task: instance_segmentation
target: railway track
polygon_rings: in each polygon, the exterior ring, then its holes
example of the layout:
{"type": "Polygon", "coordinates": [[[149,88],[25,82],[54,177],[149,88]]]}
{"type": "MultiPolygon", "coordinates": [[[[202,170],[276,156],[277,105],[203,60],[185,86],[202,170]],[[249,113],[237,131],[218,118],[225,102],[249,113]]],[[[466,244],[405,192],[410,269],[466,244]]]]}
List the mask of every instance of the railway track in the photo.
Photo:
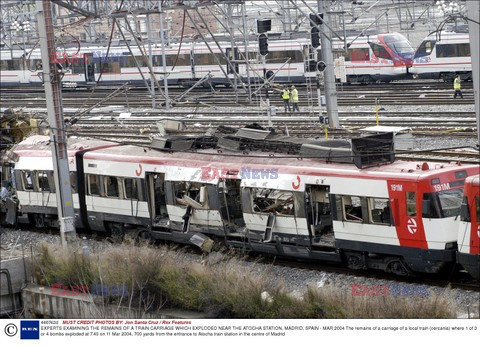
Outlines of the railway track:
{"type": "MultiPolygon", "coordinates": [[[[440,94],[423,94],[405,93],[393,96],[382,93],[363,93],[355,95],[344,95],[340,92],[337,92],[339,106],[346,106],[375,105],[376,98],[380,101],[381,105],[468,105],[474,103],[473,94],[464,93],[464,98],[453,99],[451,91],[440,94]]],[[[207,94],[198,95],[191,95],[179,101],[175,101],[176,96],[171,94],[174,106],[190,106],[194,105],[198,107],[232,107],[244,105],[254,106],[263,103],[258,99],[254,98],[250,103],[246,96],[237,97],[233,94],[207,94]]],[[[101,105],[122,105],[134,108],[151,108],[152,104],[151,97],[142,93],[129,94],[127,98],[123,95],[116,96],[101,105]]],[[[44,97],[26,94],[22,96],[9,97],[5,96],[2,91],[1,103],[2,107],[6,108],[13,107],[46,107],[46,105],[44,97]]],[[[86,108],[101,103],[105,96],[97,96],[90,98],[86,95],[79,94],[75,95],[69,95],[64,93],[62,98],[64,107],[69,107],[86,108]]],[[[316,94],[309,97],[300,93],[299,107],[317,107],[318,103],[316,94]]],[[[270,104],[277,107],[282,108],[284,102],[276,95],[270,96],[270,104]]],[[[157,106],[164,102],[164,98],[157,98],[157,106]]]]}
{"type": "MultiPolygon", "coordinates": [[[[470,84],[464,84],[463,89],[464,98],[453,99],[451,85],[444,83],[405,82],[401,83],[362,85],[343,85],[338,87],[337,92],[339,106],[364,105],[374,105],[377,98],[382,105],[427,105],[474,104],[473,91],[470,84]]],[[[187,104],[194,104],[199,107],[208,107],[214,105],[218,107],[232,107],[242,105],[255,105],[261,103],[260,94],[264,97],[264,91],[259,92],[250,101],[241,87],[236,94],[231,88],[217,88],[214,93],[209,89],[204,88],[194,89],[178,101],[175,101],[186,91],[182,88],[170,86],[169,95],[178,107],[187,104]]],[[[24,89],[10,88],[2,88],[1,103],[3,108],[14,107],[45,107],[44,91],[40,88],[28,88],[24,89]]],[[[100,86],[93,92],[80,89],[72,90],[67,88],[63,92],[63,107],[87,107],[95,105],[115,90],[114,86],[100,86]]],[[[139,87],[129,86],[128,92],[123,91],[109,100],[103,105],[123,105],[131,107],[152,107],[152,98],[148,91],[139,87]]],[[[300,107],[317,106],[317,96],[315,87],[312,89],[302,85],[298,86],[300,97],[300,107]]],[[[272,105],[281,107],[283,102],[279,96],[281,85],[270,93],[270,101],[272,105]]],[[[156,102],[159,104],[165,101],[157,90],[156,102]]],[[[252,91],[256,90],[256,86],[252,86],[252,91]]]]}
{"type": "MultiPolygon", "coordinates": [[[[218,112],[193,112],[145,113],[140,116],[134,114],[128,118],[122,118],[112,115],[98,115],[79,118],[75,125],[83,132],[88,132],[103,129],[117,133],[136,133],[140,131],[147,133],[157,133],[156,122],[167,119],[182,120],[193,134],[205,131],[205,128],[221,125],[241,126],[255,122],[266,125],[268,118],[263,112],[246,112],[232,111],[228,113],[218,112]]],[[[474,135],[473,130],[476,126],[475,112],[379,112],[379,121],[381,125],[391,125],[411,128],[416,132],[431,132],[440,130],[474,135]]],[[[271,118],[273,126],[293,134],[300,131],[303,136],[316,136],[323,134],[323,128],[319,121],[319,113],[309,112],[302,112],[291,114],[281,112],[271,118]]],[[[360,112],[339,112],[339,119],[343,129],[334,129],[332,133],[355,131],[364,127],[376,125],[376,118],[373,112],[360,112]]]]}
{"type": "MultiPolygon", "coordinates": [[[[387,89],[392,90],[410,90],[414,89],[423,90],[440,90],[444,89],[451,90],[453,86],[453,82],[449,83],[437,80],[400,80],[395,82],[385,83],[357,84],[351,83],[337,84],[337,90],[357,91],[376,90],[383,90],[387,89]]],[[[2,92],[10,93],[23,92],[27,91],[31,93],[44,93],[44,87],[28,85],[29,84],[16,87],[2,87],[2,92]]],[[[110,92],[118,88],[122,83],[117,85],[113,84],[100,84],[95,87],[96,91],[106,91],[110,92]]],[[[146,91],[145,85],[129,85],[130,90],[146,91]]],[[[80,86],[75,89],[65,88],[62,91],[67,92],[71,90],[85,91],[89,91],[91,87],[90,88],[80,86]]],[[[178,90],[186,91],[186,88],[180,86],[169,84],[168,88],[173,91],[178,90]]],[[[462,89],[468,90],[472,88],[472,82],[462,81],[462,89]]],[[[306,83],[295,83],[295,85],[299,91],[307,88],[306,83]]],[[[195,90],[210,90],[209,87],[198,86],[195,90]]],[[[285,85],[291,85],[291,82],[286,84],[274,84],[274,87],[281,88],[285,85]]],[[[215,88],[220,90],[225,89],[229,90],[232,88],[215,88]]],[[[252,83],[252,88],[254,88],[257,84],[252,83]]],[[[238,86],[239,91],[243,89],[238,86]]]]}

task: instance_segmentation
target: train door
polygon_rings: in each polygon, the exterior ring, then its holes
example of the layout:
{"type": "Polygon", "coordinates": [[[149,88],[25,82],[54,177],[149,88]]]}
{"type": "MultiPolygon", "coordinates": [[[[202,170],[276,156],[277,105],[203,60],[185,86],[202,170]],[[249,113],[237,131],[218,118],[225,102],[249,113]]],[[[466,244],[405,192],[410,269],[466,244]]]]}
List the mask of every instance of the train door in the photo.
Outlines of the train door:
{"type": "Polygon", "coordinates": [[[309,231],[311,236],[313,245],[334,246],[333,224],[331,195],[329,194],[330,188],[329,186],[319,185],[307,185],[305,188],[305,209],[309,231]]]}
{"type": "Polygon", "coordinates": [[[424,200],[424,195],[416,182],[393,181],[388,181],[391,212],[394,218],[389,223],[395,226],[397,236],[401,247],[402,246],[420,248],[428,248],[423,225],[423,214],[432,209],[428,200],[424,200]]]}
{"type": "Polygon", "coordinates": [[[166,206],[165,187],[165,173],[146,173],[147,193],[148,197],[149,209],[152,222],[153,225],[161,223],[163,221],[168,220],[168,214],[166,206]]]}
{"type": "Polygon", "coordinates": [[[221,217],[225,226],[226,232],[235,232],[245,227],[245,223],[243,216],[241,201],[241,189],[240,187],[241,179],[220,179],[218,185],[219,201],[221,217]]]}
{"type": "Polygon", "coordinates": [[[240,73],[239,72],[239,63],[237,62],[239,59],[238,47],[234,47],[232,51],[232,47],[228,47],[227,49],[226,47],[226,53],[228,60],[231,63],[226,62],[226,67],[228,74],[240,73]]]}
{"type": "Polygon", "coordinates": [[[95,77],[95,64],[93,60],[93,56],[92,53],[84,53],[84,58],[85,70],[84,68],[85,74],[85,82],[90,83],[94,83],[96,82],[95,77]]]}

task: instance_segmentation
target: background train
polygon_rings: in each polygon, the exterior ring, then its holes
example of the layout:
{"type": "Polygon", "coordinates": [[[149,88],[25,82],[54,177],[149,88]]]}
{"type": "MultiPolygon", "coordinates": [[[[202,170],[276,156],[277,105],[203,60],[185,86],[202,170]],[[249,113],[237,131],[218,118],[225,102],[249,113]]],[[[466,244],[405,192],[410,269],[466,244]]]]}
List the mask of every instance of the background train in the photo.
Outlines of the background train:
{"type": "Polygon", "coordinates": [[[415,77],[427,79],[442,79],[446,82],[452,82],[455,78],[457,74],[460,75],[462,80],[472,80],[472,70],[469,35],[466,30],[448,31],[434,32],[425,38],[416,51],[413,61],[413,65],[409,68],[409,72],[415,77]]]}
{"type": "MultiPolygon", "coordinates": [[[[220,65],[230,78],[234,77],[233,70],[247,82],[247,58],[251,67],[248,72],[252,82],[258,81],[265,75],[257,42],[250,42],[248,49],[248,57],[239,53],[245,51],[244,45],[240,44],[232,50],[230,43],[221,42],[219,47],[213,42],[208,43],[185,42],[170,45],[166,50],[166,61],[169,84],[190,85],[210,73],[212,77],[210,81],[213,85],[230,85],[231,81],[227,79],[220,65]],[[231,65],[227,64],[225,57],[231,61],[231,65]]],[[[414,50],[405,37],[397,33],[367,35],[356,39],[352,38],[347,39],[350,45],[347,54],[343,54],[337,73],[343,75],[344,70],[348,82],[363,82],[388,81],[405,78],[407,74],[407,69],[412,63],[414,50]]],[[[142,85],[143,81],[135,63],[136,59],[146,77],[149,78],[148,69],[138,48],[132,47],[133,57],[126,46],[112,46],[106,59],[107,47],[91,47],[71,48],[56,52],[56,60],[61,66],[64,72],[63,81],[75,86],[95,83],[100,75],[101,61],[105,63],[100,82],[119,84],[125,82],[142,85]]],[[[300,38],[296,40],[269,39],[269,53],[266,57],[266,70],[268,75],[275,75],[274,81],[290,83],[305,82],[311,72],[315,72],[315,66],[318,60],[311,45],[310,39],[300,38]]],[[[1,51],[1,85],[41,84],[41,51],[37,48],[26,53],[22,50],[1,51]]],[[[162,80],[163,68],[161,50],[157,45],[153,50],[153,66],[159,80],[162,80]]],[[[341,49],[344,43],[334,42],[334,49],[341,49]]]]}
{"type": "MultiPolygon", "coordinates": [[[[247,141],[245,134],[249,130],[241,129],[239,133],[219,136],[217,146],[223,141],[229,145],[240,143],[240,152],[220,151],[218,147],[204,148],[206,141],[193,152],[184,149],[187,139],[172,139],[162,142],[166,150],[118,144],[97,140],[69,139],[69,161],[77,226],[120,236],[129,231],[145,237],[199,245],[214,241],[261,253],[306,260],[345,263],[353,269],[373,268],[404,275],[414,272],[436,273],[455,263],[464,183],[468,176],[480,174],[478,165],[445,164],[396,161],[382,164],[371,162],[368,169],[351,163],[359,158],[352,153],[351,143],[337,140],[331,149],[324,141],[305,140],[289,142],[268,134],[265,140],[247,141]],[[288,148],[292,159],[286,160],[283,153],[277,158],[270,152],[255,151],[249,156],[241,153],[256,145],[260,148],[288,148]],[[312,153],[334,153],[330,160],[312,159],[312,153]],[[308,156],[298,161],[303,152],[308,156]]],[[[56,223],[57,215],[49,137],[33,136],[12,148],[16,159],[13,178],[20,204],[19,211],[24,214],[38,227],[56,223]]]]}
{"type": "Polygon", "coordinates": [[[480,176],[476,175],[466,179],[464,191],[464,198],[461,211],[461,221],[459,225],[458,246],[457,260],[476,280],[480,279],[480,176]]]}

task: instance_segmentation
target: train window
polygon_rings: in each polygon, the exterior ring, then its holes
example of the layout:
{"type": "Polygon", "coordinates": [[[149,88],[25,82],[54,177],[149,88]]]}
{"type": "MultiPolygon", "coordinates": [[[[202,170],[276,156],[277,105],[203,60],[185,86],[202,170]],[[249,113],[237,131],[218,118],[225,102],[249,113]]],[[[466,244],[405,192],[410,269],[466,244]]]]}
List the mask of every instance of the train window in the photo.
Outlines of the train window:
{"type": "Polygon", "coordinates": [[[361,197],[355,196],[343,196],[342,199],[343,208],[345,219],[346,221],[363,222],[362,201],[361,197]]]}
{"type": "Polygon", "coordinates": [[[106,63],[100,64],[99,62],[98,66],[102,69],[103,73],[110,73],[114,72],[113,65],[113,63],[106,63]]]}
{"type": "Polygon", "coordinates": [[[294,205],[294,198],[293,193],[289,191],[268,189],[258,189],[252,188],[251,193],[252,200],[253,212],[262,213],[273,213],[277,215],[288,216],[294,216],[295,212],[294,205]]]}
{"type": "Polygon", "coordinates": [[[417,213],[416,202],[416,192],[407,192],[406,195],[406,201],[407,215],[410,216],[415,217],[417,213]]]}
{"type": "Polygon", "coordinates": [[[195,64],[196,65],[218,65],[218,61],[214,58],[216,57],[221,64],[226,64],[226,61],[223,53],[215,53],[214,56],[210,53],[202,54],[204,53],[200,54],[195,54],[194,58],[195,64]]]}
{"type": "Polygon", "coordinates": [[[437,193],[425,193],[424,195],[423,193],[422,210],[422,217],[425,218],[440,218],[441,214],[439,204],[438,197],[437,193]]]}
{"type": "Polygon", "coordinates": [[[369,43],[374,53],[377,58],[382,59],[393,60],[388,52],[382,45],[370,42],[371,43],[369,43]]]}
{"type": "Polygon", "coordinates": [[[206,185],[201,183],[195,182],[182,182],[173,182],[173,187],[175,199],[175,204],[182,206],[191,206],[198,209],[208,209],[208,198],[207,189],[206,185]]]}
{"type": "MultiPolygon", "coordinates": [[[[249,52],[248,55],[248,60],[250,61],[257,62],[258,58],[258,53],[256,52],[249,52]]],[[[303,56],[303,55],[301,55],[302,57],[302,59],[299,61],[303,61],[303,56]]],[[[301,52],[299,53],[301,54],[301,52]]]]}
{"type": "Polygon", "coordinates": [[[402,35],[396,34],[390,34],[384,36],[384,40],[388,47],[395,52],[401,55],[406,54],[413,54],[414,50],[411,45],[409,41],[405,39],[402,35]]]}
{"type": "MultiPolygon", "coordinates": [[[[133,56],[123,57],[121,67],[130,68],[136,68],[137,66],[135,62],[135,60],[133,56]]],[[[136,57],[135,57],[140,67],[144,67],[146,66],[142,57],[138,56],[136,57]]]]}
{"type": "Polygon", "coordinates": [[[369,59],[369,49],[367,48],[357,48],[353,49],[349,49],[346,56],[346,61],[368,61],[369,59]]]}
{"type": "Polygon", "coordinates": [[[30,59],[29,62],[29,69],[32,71],[38,70],[42,70],[42,66],[41,59],[30,59]]]}
{"type": "Polygon", "coordinates": [[[478,196],[475,198],[476,204],[476,215],[477,223],[480,223],[480,196],[478,196]]]}
{"type": "Polygon", "coordinates": [[[290,50],[288,51],[271,51],[268,56],[268,62],[273,63],[280,63],[282,64],[288,61],[289,64],[294,63],[299,63],[303,62],[303,56],[301,51],[297,50],[290,50]]]}
{"type": "Polygon", "coordinates": [[[100,196],[101,191],[100,188],[100,177],[99,175],[95,175],[89,174],[88,177],[88,183],[89,191],[89,195],[98,196],[100,196]]]}
{"type": "Polygon", "coordinates": [[[462,204],[463,189],[453,189],[448,191],[438,192],[438,197],[439,205],[441,212],[442,217],[451,217],[460,215],[461,202],[462,204]]]}
{"type": "Polygon", "coordinates": [[[455,178],[458,179],[466,178],[467,177],[467,173],[466,170],[463,170],[455,172],[455,178]]]}
{"type": "Polygon", "coordinates": [[[85,72],[85,65],[82,59],[80,62],[75,62],[71,64],[72,72],[72,73],[77,74],[84,74],[85,72]]]}
{"type": "Polygon", "coordinates": [[[22,177],[23,187],[25,191],[32,191],[34,190],[33,179],[33,173],[30,171],[23,171],[22,173],[22,177]]]}
{"type": "Polygon", "coordinates": [[[23,59],[15,59],[11,60],[2,60],[1,70],[5,70],[3,71],[10,70],[23,70],[23,59]]]}
{"type": "Polygon", "coordinates": [[[70,172],[70,176],[71,188],[73,194],[77,193],[77,177],[76,172],[70,172]]]}
{"type": "MultiPolygon", "coordinates": [[[[466,222],[470,222],[471,220],[471,218],[468,203],[468,197],[464,195],[461,207],[461,211],[460,218],[461,216],[461,221],[466,222]]],[[[478,211],[477,213],[477,218],[478,216],[478,211]]],[[[478,205],[477,203],[477,207],[478,209],[478,205]]]]}
{"type": "Polygon", "coordinates": [[[106,190],[107,194],[107,197],[119,197],[119,188],[118,181],[117,177],[107,176],[105,180],[106,190]]]}
{"type": "Polygon", "coordinates": [[[44,192],[45,191],[49,192],[50,190],[49,178],[47,174],[47,172],[43,171],[39,171],[41,172],[37,172],[37,178],[39,190],[40,191],[44,192]]]}
{"type": "Polygon", "coordinates": [[[435,41],[431,40],[427,41],[424,41],[417,50],[417,51],[415,54],[415,58],[420,57],[426,56],[430,55],[435,45],[435,41]]]}
{"type": "Polygon", "coordinates": [[[388,198],[368,198],[368,205],[370,213],[370,222],[374,224],[384,224],[391,225],[390,204],[388,198]]]}
{"type": "Polygon", "coordinates": [[[436,55],[438,58],[459,57],[463,57],[470,56],[470,49],[469,44],[438,44],[437,46],[436,55]]]}
{"type": "MultiPolygon", "coordinates": [[[[166,55],[166,62],[167,66],[173,67],[174,65],[177,66],[190,66],[190,54],[180,54],[179,53],[178,58],[176,54],[171,54],[173,55],[166,55]]],[[[162,57],[160,56],[156,56],[158,57],[157,62],[157,66],[163,66],[162,61],[162,57]]]]}
{"type": "Polygon", "coordinates": [[[122,181],[124,181],[124,187],[125,197],[128,199],[133,199],[137,200],[138,198],[138,184],[136,179],[128,178],[126,178],[122,181]]]}
{"type": "Polygon", "coordinates": [[[467,43],[463,43],[465,44],[457,44],[456,46],[457,52],[457,56],[460,57],[468,57],[471,55],[470,52],[470,45],[467,43]]]}
{"type": "Polygon", "coordinates": [[[1,71],[5,71],[9,70],[8,67],[8,60],[1,60],[0,63],[0,69],[1,71]]]}

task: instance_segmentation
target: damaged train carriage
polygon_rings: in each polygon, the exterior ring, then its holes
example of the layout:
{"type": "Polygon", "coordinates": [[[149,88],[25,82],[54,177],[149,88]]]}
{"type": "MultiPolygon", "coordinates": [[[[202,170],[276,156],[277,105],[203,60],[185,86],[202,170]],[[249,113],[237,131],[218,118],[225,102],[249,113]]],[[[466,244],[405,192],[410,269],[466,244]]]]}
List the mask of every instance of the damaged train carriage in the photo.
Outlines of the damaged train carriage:
{"type": "MultiPolygon", "coordinates": [[[[478,173],[478,166],[464,166],[400,161],[361,169],[350,163],[327,163],[318,159],[286,160],[263,153],[253,156],[226,155],[214,149],[203,149],[192,152],[161,151],[129,145],[82,144],[70,149],[72,173],[76,172],[74,185],[78,196],[74,202],[78,225],[120,236],[128,232],[135,232],[140,236],[198,245],[208,251],[213,240],[263,253],[300,259],[345,262],[352,268],[375,268],[400,274],[412,272],[438,272],[447,264],[454,264],[457,239],[456,218],[459,214],[465,177],[478,173]]],[[[29,173],[35,177],[47,169],[43,167],[28,167],[29,163],[48,163],[49,148],[30,148],[25,152],[20,144],[17,153],[20,159],[15,174],[20,177],[29,173]]],[[[40,194],[41,183],[30,185],[17,183],[22,210],[35,220],[41,220],[43,212],[36,207],[44,202],[31,200],[32,194],[40,194]]],[[[56,212],[49,210],[50,218],[56,212]]]]}

